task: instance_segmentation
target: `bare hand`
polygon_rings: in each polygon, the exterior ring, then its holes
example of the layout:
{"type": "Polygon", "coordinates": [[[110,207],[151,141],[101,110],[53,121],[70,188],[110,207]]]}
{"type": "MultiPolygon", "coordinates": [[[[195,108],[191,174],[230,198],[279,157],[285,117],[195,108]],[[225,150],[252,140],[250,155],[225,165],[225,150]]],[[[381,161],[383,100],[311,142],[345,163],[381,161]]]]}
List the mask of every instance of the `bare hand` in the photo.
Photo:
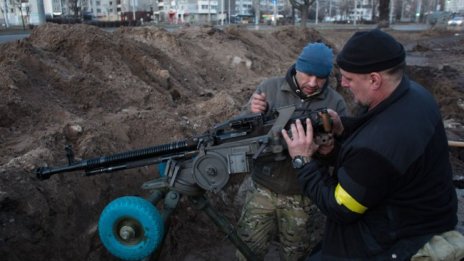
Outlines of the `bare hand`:
{"type": "Polygon", "coordinates": [[[252,97],[251,100],[251,109],[250,107],[251,112],[256,113],[263,113],[266,111],[267,107],[267,102],[265,93],[261,93],[255,92],[252,97]]]}
{"type": "Polygon", "coordinates": [[[313,130],[310,119],[306,119],[306,133],[300,120],[298,119],[295,124],[291,124],[291,128],[292,138],[290,138],[286,130],[282,130],[282,134],[285,141],[286,141],[289,153],[292,158],[298,155],[311,157],[315,152],[318,148],[318,146],[313,140],[313,130]]]}
{"type": "Polygon", "coordinates": [[[333,121],[333,127],[332,132],[333,130],[334,135],[339,136],[343,133],[344,129],[343,125],[339,116],[337,112],[331,109],[328,109],[328,113],[329,113],[333,121]]]}

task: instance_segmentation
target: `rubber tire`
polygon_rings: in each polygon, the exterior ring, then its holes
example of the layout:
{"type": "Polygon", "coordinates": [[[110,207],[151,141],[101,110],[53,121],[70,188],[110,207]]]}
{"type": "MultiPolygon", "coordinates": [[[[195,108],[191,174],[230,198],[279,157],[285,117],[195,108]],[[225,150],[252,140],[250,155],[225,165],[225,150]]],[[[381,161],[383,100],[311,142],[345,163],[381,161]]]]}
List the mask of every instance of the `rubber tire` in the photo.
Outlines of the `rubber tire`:
{"type": "Polygon", "coordinates": [[[98,227],[100,239],[103,244],[112,255],[124,260],[140,260],[152,254],[159,246],[163,238],[164,232],[164,225],[163,220],[158,210],[148,201],[142,198],[133,196],[126,196],[115,199],[107,205],[100,216],[98,227]],[[127,218],[133,219],[140,223],[143,231],[143,240],[134,244],[128,245],[120,241],[113,228],[122,220],[127,218]]]}

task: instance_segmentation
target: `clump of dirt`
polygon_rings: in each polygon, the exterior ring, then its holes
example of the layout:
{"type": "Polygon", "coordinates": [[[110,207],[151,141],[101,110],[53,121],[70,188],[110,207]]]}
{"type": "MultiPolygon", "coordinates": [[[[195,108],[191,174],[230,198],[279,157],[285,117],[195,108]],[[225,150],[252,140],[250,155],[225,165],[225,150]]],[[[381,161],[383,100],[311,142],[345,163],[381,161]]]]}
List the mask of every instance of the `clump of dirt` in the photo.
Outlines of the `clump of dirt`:
{"type": "MultiPolygon", "coordinates": [[[[333,47],[336,52],[341,46],[336,37],[330,39],[330,33],[294,27],[281,27],[271,30],[256,31],[236,26],[221,30],[213,27],[185,27],[171,32],[155,27],[121,28],[111,33],[89,25],[63,25],[47,24],[34,29],[31,35],[24,40],[0,45],[0,151],[0,255],[7,260],[115,260],[102,245],[98,237],[97,224],[100,213],[111,200],[124,195],[149,196],[150,192],[140,188],[143,183],[159,176],[155,168],[147,167],[88,177],[75,173],[56,175],[45,181],[39,181],[33,172],[37,167],[49,165],[67,165],[64,148],[65,144],[72,145],[77,159],[86,159],[179,140],[201,134],[209,128],[236,115],[260,81],[268,77],[284,74],[307,42],[322,41],[333,47]]],[[[187,200],[182,199],[172,218],[163,249],[159,254],[159,260],[214,259],[217,254],[227,253],[225,260],[233,258],[233,247],[224,235],[204,213],[192,207],[187,200]]],[[[428,66],[409,66],[410,73],[435,94],[446,119],[462,125],[462,72],[460,67],[449,62],[440,68],[428,66]]],[[[243,177],[236,177],[222,193],[209,193],[211,204],[233,224],[237,221],[244,195],[237,191],[243,177]]],[[[427,52],[427,58],[442,55],[449,49],[441,48],[438,54],[434,53],[436,41],[427,46],[426,36],[422,36],[423,42],[413,50],[427,52]]],[[[319,238],[323,218],[315,209],[313,245],[319,238]]],[[[463,51],[450,40],[453,45],[451,56],[463,51]]],[[[455,135],[462,138],[459,128],[453,128],[455,135]]],[[[457,153],[456,162],[462,162],[457,153]]],[[[346,97],[352,107],[350,96],[346,97]]]]}

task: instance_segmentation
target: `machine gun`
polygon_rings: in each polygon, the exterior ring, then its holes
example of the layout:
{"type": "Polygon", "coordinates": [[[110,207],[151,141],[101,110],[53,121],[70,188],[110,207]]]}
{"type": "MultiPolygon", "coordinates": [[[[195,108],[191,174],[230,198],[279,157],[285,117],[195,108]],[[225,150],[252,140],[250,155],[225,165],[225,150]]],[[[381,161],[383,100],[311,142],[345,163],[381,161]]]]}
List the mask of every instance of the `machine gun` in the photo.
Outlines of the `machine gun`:
{"type": "Polygon", "coordinates": [[[322,144],[329,142],[332,137],[332,123],[326,108],[312,111],[298,110],[293,105],[277,109],[269,118],[260,113],[236,117],[212,128],[201,135],[186,140],[85,160],[75,161],[73,150],[66,146],[68,165],[61,167],[41,167],[36,170],[37,177],[43,181],[55,174],[76,171],[84,171],[87,176],[158,164],[162,165],[159,178],[145,182],[141,187],[153,193],[148,199],[132,196],[118,198],[106,206],[100,217],[98,227],[100,239],[109,252],[118,257],[127,260],[140,260],[149,257],[162,243],[166,221],[178,204],[181,195],[186,195],[195,208],[204,211],[242,253],[249,260],[256,260],[255,255],[238,236],[230,222],[211,207],[205,195],[206,191],[218,192],[226,186],[231,175],[250,172],[254,160],[262,156],[273,155],[277,161],[285,159],[285,142],[279,133],[283,129],[289,129],[289,125],[298,119],[310,118],[314,131],[316,142],[322,144]],[[161,212],[155,207],[164,198],[164,202],[161,212]]]}

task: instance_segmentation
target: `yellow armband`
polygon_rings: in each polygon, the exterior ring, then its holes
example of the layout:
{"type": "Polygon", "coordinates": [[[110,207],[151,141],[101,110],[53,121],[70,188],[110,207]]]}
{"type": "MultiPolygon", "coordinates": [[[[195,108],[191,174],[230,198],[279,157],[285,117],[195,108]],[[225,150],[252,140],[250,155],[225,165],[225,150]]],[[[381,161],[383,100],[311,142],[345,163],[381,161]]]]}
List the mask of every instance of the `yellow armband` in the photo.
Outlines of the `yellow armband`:
{"type": "Polygon", "coordinates": [[[343,189],[340,183],[338,183],[335,189],[335,198],[337,202],[339,205],[343,205],[351,211],[359,214],[363,214],[367,209],[367,207],[366,207],[361,204],[343,189]]]}

